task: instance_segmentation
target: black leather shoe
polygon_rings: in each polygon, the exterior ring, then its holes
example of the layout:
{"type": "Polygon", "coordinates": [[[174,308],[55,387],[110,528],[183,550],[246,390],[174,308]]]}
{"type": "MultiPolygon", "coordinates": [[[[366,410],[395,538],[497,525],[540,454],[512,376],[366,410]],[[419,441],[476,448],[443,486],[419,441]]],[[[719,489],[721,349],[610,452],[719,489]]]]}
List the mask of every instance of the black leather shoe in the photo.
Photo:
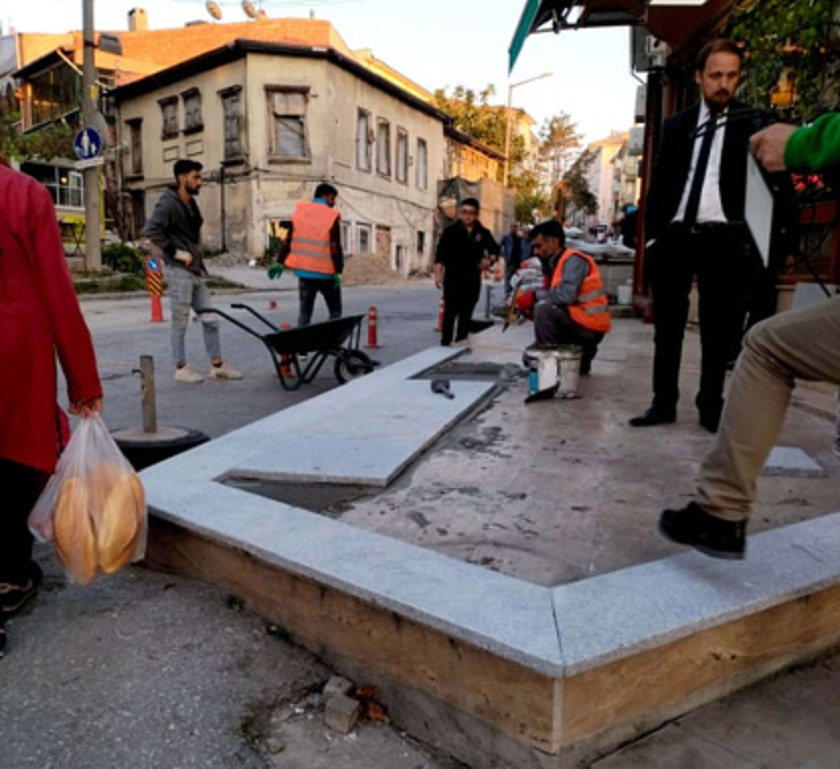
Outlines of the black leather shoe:
{"type": "Polygon", "coordinates": [[[642,414],[629,420],[629,424],[634,427],[643,427],[676,422],[676,409],[664,409],[652,406],[642,414]]]}
{"type": "Polygon", "coordinates": [[[713,434],[717,433],[721,416],[721,412],[718,410],[699,410],[699,424],[709,432],[713,434]]]}
{"type": "Polygon", "coordinates": [[[745,558],[746,528],[746,521],[734,522],[724,520],[710,515],[694,501],[684,508],[676,510],[665,510],[660,517],[659,526],[660,533],[666,538],[676,543],[691,546],[707,556],[721,559],[740,560],[745,558]]]}

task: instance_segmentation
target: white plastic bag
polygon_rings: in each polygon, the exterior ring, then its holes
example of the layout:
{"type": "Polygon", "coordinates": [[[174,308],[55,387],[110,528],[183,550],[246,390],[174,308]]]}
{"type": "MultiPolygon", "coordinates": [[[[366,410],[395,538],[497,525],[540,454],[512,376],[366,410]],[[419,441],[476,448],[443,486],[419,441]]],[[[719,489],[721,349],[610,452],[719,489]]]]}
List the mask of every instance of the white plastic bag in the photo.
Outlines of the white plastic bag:
{"type": "Polygon", "coordinates": [[[114,441],[101,417],[95,416],[81,419],[58,463],[55,473],[40,496],[29,518],[29,528],[40,541],[53,541],[68,574],[74,582],[85,585],[92,581],[98,570],[111,574],[144,556],[147,537],[147,516],[144,492],[141,481],[114,441]]]}

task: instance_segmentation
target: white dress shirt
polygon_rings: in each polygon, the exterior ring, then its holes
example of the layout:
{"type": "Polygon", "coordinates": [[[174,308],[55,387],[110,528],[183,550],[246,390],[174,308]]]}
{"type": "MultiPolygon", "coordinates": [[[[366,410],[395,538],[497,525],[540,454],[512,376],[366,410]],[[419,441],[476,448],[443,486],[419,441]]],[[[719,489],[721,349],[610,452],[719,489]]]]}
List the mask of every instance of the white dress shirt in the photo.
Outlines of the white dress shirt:
{"type": "MultiPolygon", "coordinates": [[[[728,221],[723,210],[720,193],[720,166],[727,121],[721,121],[729,109],[725,109],[720,114],[711,147],[708,163],[701,193],[696,221],[700,223],[711,222],[720,222],[724,223],[728,221]]],[[[711,114],[706,102],[701,101],[698,120],[699,134],[695,138],[691,164],[680,204],[673,221],[678,223],[683,221],[705,131],[711,129],[711,124],[705,125],[711,114]]]]}

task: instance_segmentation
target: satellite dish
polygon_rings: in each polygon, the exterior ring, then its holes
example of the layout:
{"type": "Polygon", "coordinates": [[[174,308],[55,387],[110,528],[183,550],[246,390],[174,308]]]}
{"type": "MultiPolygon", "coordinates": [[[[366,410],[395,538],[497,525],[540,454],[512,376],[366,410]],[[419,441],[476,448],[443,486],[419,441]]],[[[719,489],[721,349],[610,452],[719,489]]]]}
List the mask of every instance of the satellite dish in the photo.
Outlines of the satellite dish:
{"type": "Polygon", "coordinates": [[[257,18],[257,10],[253,2],[249,0],[243,0],[242,4],[242,8],[247,17],[254,19],[257,18]]]}
{"type": "Polygon", "coordinates": [[[208,0],[206,3],[206,9],[209,14],[213,19],[217,20],[221,20],[222,16],[222,11],[220,7],[217,3],[212,0],[208,0]]]}

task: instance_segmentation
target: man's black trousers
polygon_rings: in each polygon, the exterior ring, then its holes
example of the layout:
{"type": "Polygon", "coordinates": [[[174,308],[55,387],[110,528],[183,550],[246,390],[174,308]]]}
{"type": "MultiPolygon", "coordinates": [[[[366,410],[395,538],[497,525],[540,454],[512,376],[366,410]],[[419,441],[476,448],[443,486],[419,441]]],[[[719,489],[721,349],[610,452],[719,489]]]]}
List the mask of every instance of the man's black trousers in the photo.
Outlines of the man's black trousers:
{"type": "Polygon", "coordinates": [[[680,226],[674,225],[653,245],[650,256],[650,280],[654,303],[655,327],[655,353],[653,375],[654,407],[667,411],[675,409],[679,396],[679,374],[684,334],[689,312],[689,297],[693,279],[697,278],[701,348],[701,369],[699,390],[695,403],[702,414],[719,414],[723,404],[723,391],[727,364],[743,330],[750,292],[758,266],[758,257],[751,248],[744,229],[738,225],[702,226],[690,231],[680,226]]]}
{"type": "Polygon", "coordinates": [[[318,293],[322,294],[325,300],[331,320],[340,318],[342,314],[342,305],[341,288],[334,283],[333,276],[324,279],[299,277],[299,312],[298,327],[304,327],[310,324],[316,298],[318,293]]]}
{"type": "Polygon", "coordinates": [[[443,291],[444,309],[444,315],[442,324],[441,345],[450,345],[453,340],[453,333],[455,333],[455,340],[460,341],[466,339],[470,332],[470,324],[473,312],[479,298],[481,287],[480,278],[473,281],[455,281],[445,282],[443,291]]]}

